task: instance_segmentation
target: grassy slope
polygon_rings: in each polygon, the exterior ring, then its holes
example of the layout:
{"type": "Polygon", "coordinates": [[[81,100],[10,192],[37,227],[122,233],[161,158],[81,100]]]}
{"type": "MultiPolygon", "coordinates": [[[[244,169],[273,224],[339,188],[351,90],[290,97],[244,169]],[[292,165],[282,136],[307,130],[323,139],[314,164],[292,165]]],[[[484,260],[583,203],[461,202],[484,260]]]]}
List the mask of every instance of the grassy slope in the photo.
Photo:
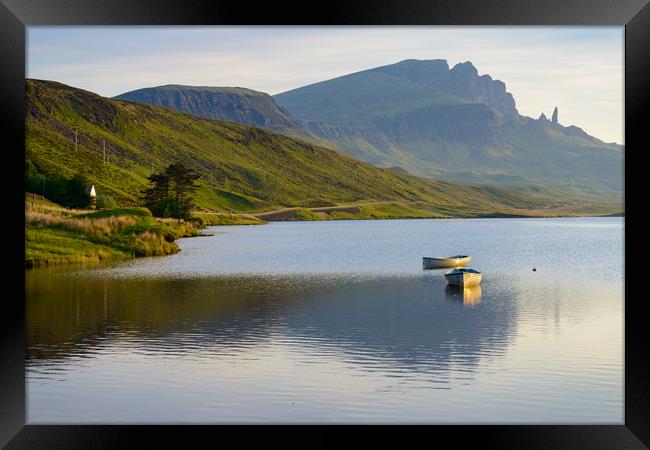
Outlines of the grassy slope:
{"type": "Polygon", "coordinates": [[[198,235],[197,229],[191,223],[180,221],[154,219],[147,208],[124,208],[94,212],[86,211],[70,211],[48,201],[26,198],[26,237],[25,258],[27,267],[71,263],[96,263],[101,261],[125,259],[140,256],[159,256],[175,253],[180,250],[174,240],[181,237],[198,235]]]}
{"type": "Polygon", "coordinates": [[[331,208],[296,208],[263,214],[258,216],[266,221],[303,221],[326,220],[359,220],[382,219],[431,219],[446,218],[517,217],[557,217],[603,215],[608,215],[608,211],[613,211],[617,209],[618,205],[614,203],[607,203],[596,206],[588,202],[577,201],[569,206],[553,205],[549,207],[535,208],[524,210],[513,208],[502,208],[492,211],[470,206],[460,207],[456,205],[452,207],[445,207],[424,203],[391,202],[331,208]]]}
{"type": "Polygon", "coordinates": [[[208,213],[194,213],[193,218],[198,220],[199,224],[203,226],[230,225],[257,225],[267,223],[264,220],[252,215],[234,214],[230,214],[224,213],[220,214],[208,213]]]}
{"type": "Polygon", "coordinates": [[[523,210],[544,208],[557,199],[494,188],[488,189],[422,179],[400,172],[381,169],[325,148],[256,128],[220,121],[204,119],[151,106],[103,98],[95,94],[52,82],[27,80],[27,118],[26,157],[45,171],[70,175],[77,172],[84,172],[96,186],[99,193],[111,193],[123,203],[137,204],[139,194],[147,185],[146,176],[172,162],[182,161],[199,171],[201,186],[197,194],[197,205],[206,210],[226,212],[261,212],[288,206],[299,206],[309,199],[319,199],[340,204],[368,200],[428,203],[430,209],[447,212],[456,210],[462,216],[468,210],[490,213],[514,209],[523,210]],[[106,145],[107,163],[102,162],[103,141],[106,145]],[[79,145],[75,151],[75,129],[78,134],[79,145]]]}
{"type": "Polygon", "coordinates": [[[145,88],[120,94],[112,99],[130,101],[158,106],[174,111],[182,112],[205,118],[236,122],[266,129],[319,146],[340,150],[336,145],[307,130],[284,110],[282,110],[268,94],[240,87],[224,87],[168,85],[156,87],[145,88]],[[236,110],[248,111],[249,119],[257,122],[247,122],[235,117],[237,112],[230,110],[229,106],[236,110]],[[230,98],[219,101],[211,96],[220,97],[224,94],[230,98]],[[210,107],[210,101],[216,101],[221,106],[210,107]],[[269,121],[264,126],[260,122],[260,116],[269,121]],[[184,98],[184,102],[178,102],[178,98],[184,98]]]}

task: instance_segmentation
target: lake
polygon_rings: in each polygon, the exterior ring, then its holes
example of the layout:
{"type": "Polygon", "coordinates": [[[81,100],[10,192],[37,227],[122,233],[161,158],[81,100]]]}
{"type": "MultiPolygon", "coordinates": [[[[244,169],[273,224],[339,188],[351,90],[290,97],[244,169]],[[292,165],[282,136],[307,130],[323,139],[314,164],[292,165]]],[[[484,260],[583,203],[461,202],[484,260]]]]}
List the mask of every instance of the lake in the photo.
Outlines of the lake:
{"type": "Polygon", "coordinates": [[[208,227],[209,236],[178,240],[182,252],[172,256],[140,259],[94,268],[40,269],[26,271],[26,342],[27,422],[31,424],[150,423],[414,423],[503,424],[507,423],[624,424],[624,219],[620,217],[593,218],[413,220],[304,222],[278,222],[260,226],[208,227]],[[481,287],[459,291],[447,288],[443,270],[422,270],[422,256],[444,256],[459,254],[473,255],[471,267],[483,272],[481,287]]]}

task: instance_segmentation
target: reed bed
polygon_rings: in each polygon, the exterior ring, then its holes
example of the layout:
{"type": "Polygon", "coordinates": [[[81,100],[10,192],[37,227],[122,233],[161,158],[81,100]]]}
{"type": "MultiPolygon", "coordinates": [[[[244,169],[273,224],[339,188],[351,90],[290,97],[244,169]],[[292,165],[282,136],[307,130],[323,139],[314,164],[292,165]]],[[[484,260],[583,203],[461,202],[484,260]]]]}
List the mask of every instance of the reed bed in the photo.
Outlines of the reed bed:
{"type": "Polygon", "coordinates": [[[132,244],[133,246],[135,256],[161,256],[175,253],[181,250],[175,242],[170,242],[162,235],[149,231],[145,231],[135,236],[135,239],[132,244]]]}
{"type": "Polygon", "coordinates": [[[130,216],[114,216],[102,218],[80,218],[80,219],[54,215],[41,212],[31,211],[26,211],[25,216],[25,224],[46,227],[58,227],[73,231],[81,232],[88,235],[99,237],[107,237],[117,230],[137,224],[137,218],[130,216]]]}
{"type": "Polygon", "coordinates": [[[26,267],[32,267],[51,264],[74,263],[90,263],[113,259],[120,259],[144,256],[159,256],[171,254],[181,251],[174,239],[199,234],[194,224],[188,221],[173,219],[155,219],[147,209],[139,208],[130,209],[125,208],[88,213],[87,211],[72,211],[41,204],[33,207],[26,202],[25,220],[26,230],[26,267]]]}
{"type": "Polygon", "coordinates": [[[68,217],[86,214],[93,212],[91,210],[73,209],[69,209],[63,208],[59,206],[53,206],[39,202],[33,202],[29,200],[25,200],[25,207],[26,211],[36,212],[61,217],[68,217]]]}

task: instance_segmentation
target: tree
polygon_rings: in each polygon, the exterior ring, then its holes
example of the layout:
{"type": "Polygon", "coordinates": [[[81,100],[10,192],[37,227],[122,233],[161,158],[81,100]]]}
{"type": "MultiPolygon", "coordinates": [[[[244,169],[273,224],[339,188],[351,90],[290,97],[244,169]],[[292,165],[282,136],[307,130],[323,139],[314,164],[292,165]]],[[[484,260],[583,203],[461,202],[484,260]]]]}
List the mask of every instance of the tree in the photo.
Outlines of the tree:
{"type": "Polygon", "coordinates": [[[194,205],[192,194],[194,193],[198,186],[195,181],[200,177],[193,169],[185,166],[181,163],[176,163],[168,166],[163,172],[155,173],[149,176],[149,181],[154,185],[143,192],[143,197],[145,205],[151,210],[154,215],[162,217],[189,218],[190,212],[194,205]]]}
{"type": "Polygon", "coordinates": [[[66,181],[66,197],[64,203],[67,206],[74,208],[86,208],[90,206],[92,202],[92,199],[87,190],[88,181],[84,175],[80,174],[76,174],[71,178],[66,181]]]}
{"type": "Polygon", "coordinates": [[[82,174],[75,174],[71,178],[67,178],[59,174],[42,172],[31,160],[26,160],[25,171],[25,191],[42,195],[48,199],[63,206],[75,208],[86,208],[90,206],[92,202],[92,198],[86,190],[88,182],[86,176],[82,174]]]}
{"type": "Polygon", "coordinates": [[[50,200],[63,206],[71,206],[67,204],[68,199],[67,190],[67,179],[61,175],[57,174],[43,174],[43,196],[50,200]]]}
{"type": "Polygon", "coordinates": [[[160,173],[153,173],[147,179],[154,185],[143,192],[143,199],[145,204],[151,211],[156,216],[166,217],[170,215],[165,213],[165,203],[167,202],[169,195],[169,177],[164,172],[160,173]]]}
{"type": "Polygon", "coordinates": [[[27,159],[25,165],[25,191],[39,194],[43,195],[44,183],[44,176],[40,174],[37,167],[33,164],[31,160],[27,159]]]}
{"type": "Polygon", "coordinates": [[[108,194],[98,194],[96,198],[96,205],[97,209],[112,209],[117,208],[118,204],[114,197],[108,194]]]}
{"type": "Polygon", "coordinates": [[[195,206],[192,195],[199,186],[195,183],[199,176],[193,169],[185,166],[181,163],[169,165],[165,172],[173,186],[175,212],[174,217],[179,218],[183,217],[188,219],[191,209],[195,206]]]}

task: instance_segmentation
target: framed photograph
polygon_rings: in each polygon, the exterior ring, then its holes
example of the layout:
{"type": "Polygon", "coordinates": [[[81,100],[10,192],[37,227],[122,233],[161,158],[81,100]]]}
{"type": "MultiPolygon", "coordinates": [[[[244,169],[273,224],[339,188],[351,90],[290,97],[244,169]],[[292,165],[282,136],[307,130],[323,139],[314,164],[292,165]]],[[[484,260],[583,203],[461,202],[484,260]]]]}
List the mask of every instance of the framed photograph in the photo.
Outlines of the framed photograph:
{"type": "Polygon", "coordinates": [[[333,2],[301,13],[289,6],[206,3],[3,0],[0,6],[4,143],[14,179],[5,181],[10,214],[26,218],[7,234],[16,249],[7,274],[19,292],[6,298],[2,330],[3,356],[0,443],[8,448],[129,448],[135,438],[175,446],[217,437],[230,425],[422,425],[459,444],[506,448],[642,449],[650,446],[648,337],[644,297],[639,283],[625,283],[625,268],[643,270],[630,262],[639,189],[628,185],[639,178],[648,104],[650,9],[647,0],[519,2],[333,2]]]}

